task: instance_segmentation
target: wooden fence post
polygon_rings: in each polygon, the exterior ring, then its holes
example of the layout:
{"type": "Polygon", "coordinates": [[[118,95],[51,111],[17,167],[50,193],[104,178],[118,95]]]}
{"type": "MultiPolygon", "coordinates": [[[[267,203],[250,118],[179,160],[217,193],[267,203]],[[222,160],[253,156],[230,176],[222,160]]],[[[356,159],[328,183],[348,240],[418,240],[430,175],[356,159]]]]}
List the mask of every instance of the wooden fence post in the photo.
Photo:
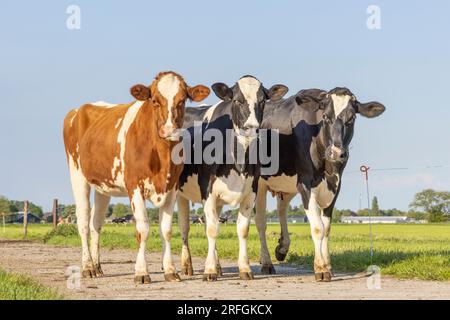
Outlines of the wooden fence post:
{"type": "Polygon", "coordinates": [[[24,207],[23,212],[24,210],[23,216],[24,234],[24,238],[28,237],[27,236],[28,218],[28,205],[29,207],[28,201],[24,201],[24,207]]]}
{"type": "Polygon", "coordinates": [[[53,227],[55,228],[57,226],[58,212],[58,200],[56,199],[54,199],[53,204],[53,209],[52,213],[53,217],[53,227]]]}

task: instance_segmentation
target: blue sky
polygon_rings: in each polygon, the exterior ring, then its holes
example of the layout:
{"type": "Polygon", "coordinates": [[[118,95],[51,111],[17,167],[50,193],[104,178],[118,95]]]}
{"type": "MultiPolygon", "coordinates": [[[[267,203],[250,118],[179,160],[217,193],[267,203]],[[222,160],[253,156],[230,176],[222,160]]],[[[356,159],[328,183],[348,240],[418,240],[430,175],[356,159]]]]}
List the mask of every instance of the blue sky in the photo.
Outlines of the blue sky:
{"type": "MultiPolygon", "coordinates": [[[[428,187],[445,190],[450,190],[450,107],[448,101],[450,66],[450,1],[372,1],[356,0],[338,1],[154,1],[6,1],[0,3],[0,95],[1,99],[0,134],[0,194],[13,199],[28,199],[50,209],[53,198],[59,198],[62,203],[73,203],[62,138],[62,122],[67,110],[91,101],[130,102],[129,88],[136,83],[149,83],[158,71],[173,70],[182,74],[189,83],[210,85],[218,81],[231,84],[244,74],[254,74],[268,87],[276,83],[287,84],[291,94],[301,89],[314,87],[330,89],[336,86],[348,86],[361,101],[378,100],[386,105],[387,111],[377,119],[358,119],[350,157],[337,207],[358,209],[360,196],[366,204],[363,178],[357,171],[361,164],[367,164],[373,168],[407,167],[411,169],[392,171],[373,171],[371,175],[371,194],[378,196],[381,207],[406,209],[416,192],[428,187]],[[381,8],[381,30],[370,30],[366,27],[367,7],[373,3],[381,8]],[[67,7],[73,3],[81,8],[81,30],[66,29],[67,7]],[[429,169],[424,167],[438,164],[444,167],[429,169]]],[[[212,94],[206,102],[216,102],[212,94]]],[[[276,203],[271,198],[269,205],[272,209],[276,203]]],[[[298,196],[292,203],[298,206],[298,196]]]]}

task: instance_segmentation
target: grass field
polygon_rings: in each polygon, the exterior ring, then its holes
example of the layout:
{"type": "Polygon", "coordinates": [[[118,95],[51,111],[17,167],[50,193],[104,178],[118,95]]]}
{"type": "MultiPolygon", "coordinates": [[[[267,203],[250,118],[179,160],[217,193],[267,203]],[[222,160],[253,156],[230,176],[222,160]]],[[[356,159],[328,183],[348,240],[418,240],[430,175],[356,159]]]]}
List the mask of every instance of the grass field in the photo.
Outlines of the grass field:
{"type": "MultiPolygon", "coordinates": [[[[369,225],[361,225],[333,224],[331,233],[330,246],[332,264],[335,271],[363,271],[372,263],[381,267],[383,274],[388,274],[400,278],[417,278],[427,280],[450,280],[450,225],[436,224],[412,225],[373,225],[374,241],[374,257],[371,263],[369,251],[370,246],[369,237],[369,225]]],[[[286,260],[290,263],[312,269],[314,249],[308,224],[293,224],[288,227],[291,234],[291,247],[286,260]]],[[[112,225],[105,225],[101,238],[101,247],[124,248],[137,249],[134,226],[112,225]]],[[[29,225],[28,239],[42,241],[46,240],[47,244],[70,246],[79,246],[80,242],[77,234],[73,232],[62,235],[47,235],[53,226],[47,225],[29,225]]],[[[238,243],[235,225],[222,225],[218,242],[219,258],[237,259],[238,249],[238,243]]],[[[192,255],[205,257],[207,250],[207,242],[204,232],[204,226],[192,225],[190,235],[190,244],[192,255]]],[[[259,240],[255,226],[252,224],[249,239],[249,258],[254,262],[258,262],[259,254],[259,240]]],[[[273,253],[279,237],[279,225],[269,225],[267,232],[268,247],[274,260],[273,253]]],[[[161,246],[157,226],[153,224],[151,228],[151,234],[147,246],[150,251],[161,252],[161,246]]],[[[0,231],[0,237],[18,239],[22,238],[22,226],[6,226],[6,232],[0,231]]],[[[181,240],[178,227],[174,225],[172,241],[174,253],[180,253],[181,245],[181,240]]]]}
{"type": "Polygon", "coordinates": [[[64,298],[53,290],[45,287],[37,283],[30,278],[22,275],[16,274],[7,273],[0,269],[0,300],[58,300],[64,298]]]}

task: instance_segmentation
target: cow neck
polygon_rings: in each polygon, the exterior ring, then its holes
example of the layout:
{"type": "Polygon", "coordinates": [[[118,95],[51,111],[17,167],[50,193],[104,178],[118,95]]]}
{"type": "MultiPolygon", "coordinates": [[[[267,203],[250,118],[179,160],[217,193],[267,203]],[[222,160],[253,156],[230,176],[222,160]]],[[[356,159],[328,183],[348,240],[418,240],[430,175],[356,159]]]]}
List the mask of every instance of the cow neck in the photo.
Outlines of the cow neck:
{"type": "MultiPolygon", "coordinates": [[[[239,144],[238,137],[236,136],[234,137],[233,150],[233,156],[235,169],[240,173],[242,174],[245,173],[245,163],[243,163],[239,164],[236,159],[237,159],[238,150],[237,149],[239,144]]],[[[248,150],[245,150],[245,154],[247,151],[248,150]]],[[[233,133],[237,134],[236,132],[233,133]]],[[[245,156],[246,158],[246,155],[245,156]]]]}
{"type": "MultiPolygon", "coordinates": [[[[148,100],[141,108],[136,120],[141,126],[149,126],[149,130],[145,130],[146,135],[138,138],[139,140],[142,139],[141,143],[150,145],[148,146],[157,152],[155,156],[158,156],[160,162],[166,165],[161,166],[159,171],[153,173],[156,175],[163,176],[166,182],[166,176],[173,171],[173,167],[175,166],[171,160],[171,153],[176,143],[167,140],[160,137],[158,133],[158,121],[154,105],[148,100]],[[166,168],[167,172],[164,172],[166,168]]],[[[173,183],[172,178],[167,181],[166,187],[169,188],[173,183]]],[[[170,179],[173,176],[172,173],[170,179]]]]}

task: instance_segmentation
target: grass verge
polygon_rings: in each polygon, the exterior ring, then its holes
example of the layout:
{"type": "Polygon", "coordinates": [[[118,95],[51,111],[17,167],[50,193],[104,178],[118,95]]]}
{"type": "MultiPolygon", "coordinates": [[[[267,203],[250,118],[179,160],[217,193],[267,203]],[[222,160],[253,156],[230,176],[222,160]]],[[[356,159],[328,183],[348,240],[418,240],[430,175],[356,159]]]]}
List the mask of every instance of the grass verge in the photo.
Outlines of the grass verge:
{"type": "Polygon", "coordinates": [[[32,279],[26,276],[21,275],[12,273],[8,273],[0,269],[0,300],[59,300],[63,299],[63,296],[59,294],[53,289],[47,288],[36,282],[32,279]]]}
{"type": "MultiPolygon", "coordinates": [[[[450,281],[450,224],[398,225],[373,225],[374,243],[374,253],[373,260],[370,259],[370,248],[369,225],[361,225],[333,224],[329,246],[334,271],[353,272],[364,271],[371,263],[381,267],[382,273],[405,279],[416,278],[426,280],[450,281]]],[[[312,270],[314,251],[309,225],[305,224],[293,224],[289,226],[291,242],[290,251],[285,261],[312,270]]],[[[35,240],[46,241],[49,245],[80,246],[80,241],[74,226],[52,232],[52,225],[29,225],[29,237],[35,240]]],[[[105,225],[101,238],[101,248],[117,248],[136,249],[135,230],[133,225],[105,225]]],[[[239,245],[236,233],[236,225],[222,225],[217,245],[220,258],[237,260],[239,245]]],[[[196,256],[205,257],[207,253],[207,242],[203,226],[192,224],[189,238],[191,253],[196,256]]],[[[255,226],[251,225],[248,242],[248,253],[250,260],[254,263],[259,261],[259,238],[255,226]]],[[[268,225],[267,234],[267,242],[271,255],[274,260],[274,251],[280,235],[278,225],[268,225]]],[[[150,252],[161,252],[161,245],[157,226],[152,225],[147,247],[150,252]]],[[[22,239],[22,227],[13,225],[7,227],[5,233],[0,232],[0,237],[15,239],[22,239]]],[[[181,253],[181,237],[177,227],[173,225],[172,243],[173,253],[177,254],[181,253]]]]}

